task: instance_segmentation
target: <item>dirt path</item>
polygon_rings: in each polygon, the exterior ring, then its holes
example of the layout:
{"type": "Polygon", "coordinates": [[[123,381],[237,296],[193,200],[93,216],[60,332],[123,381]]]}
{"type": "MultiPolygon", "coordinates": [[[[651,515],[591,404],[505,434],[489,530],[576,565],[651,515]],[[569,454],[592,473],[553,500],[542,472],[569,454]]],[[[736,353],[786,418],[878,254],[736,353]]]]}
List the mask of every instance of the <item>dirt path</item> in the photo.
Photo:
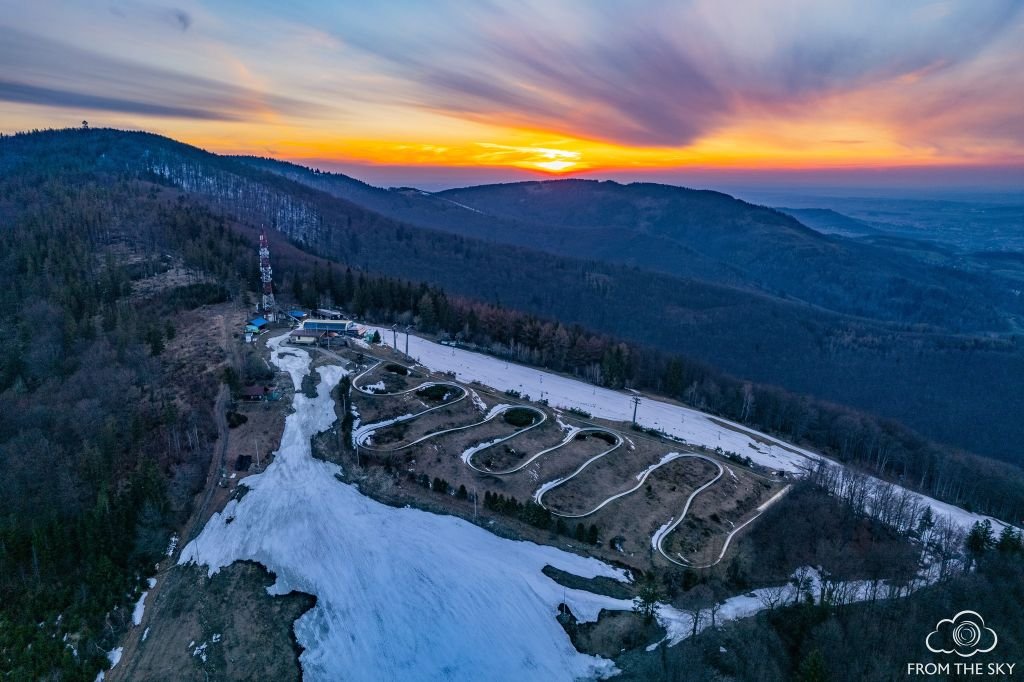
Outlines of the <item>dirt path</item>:
{"type": "MultiPolygon", "coordinates": [[[[198,534],[211,513],[210,504],[218,485],[222,470],[226,465],[226,456],[230,433],[226,418],[227,408],[230,398],[228,385],[221,384],[214,406],[214,415],[217,427],[218,437],[211,454],[205,485],[200,494],[202,498],[179,533],[179,540],[174,551],[158,564],[155,586],[148,591],[145,610],[141,624],[130,629],[122,642],[122,663],[106,673],[106,679],[112,682],[130,679],[129,671],[137,657],[138,646],[143,635],[148,629],[147,625],[158,609],[159,597],[167,579],[167,574],[176,564],[181,549],[198,534]]],[[[222,314],[217,321],[221,334],[221,346],[237,360],[237,348],[231,343],[226,316],[222,314]]]]}
{"type": "Polygon", "coordinates": [[[121,644],[123,648],[121,664],[106,672],[105,679],[111,682],[131,679],[130,672],[137,657],[137,652],[142,636],[150,629],[146,626],[155,616],[159,608],[159,596],[167,581],[167,573],[175,567],[179,553],[189,540],[193,539],[203,527],[210,514],[210,503],[214,493],[218,488],[221,468],[225,463],[229,432],[225,415],[230,394],[227,385],[221,385],[215,404],[215,416],[218,429],[218,438],[215,446],[211,450],[211,458],[205,486],[201,493],[202,501],[198,504],[179,534],[180,539],[174,551],[159,563],[155,578],[157,582],[148,592],[145,611],[140,625],[134,626],[129,630],[121,644]]]}

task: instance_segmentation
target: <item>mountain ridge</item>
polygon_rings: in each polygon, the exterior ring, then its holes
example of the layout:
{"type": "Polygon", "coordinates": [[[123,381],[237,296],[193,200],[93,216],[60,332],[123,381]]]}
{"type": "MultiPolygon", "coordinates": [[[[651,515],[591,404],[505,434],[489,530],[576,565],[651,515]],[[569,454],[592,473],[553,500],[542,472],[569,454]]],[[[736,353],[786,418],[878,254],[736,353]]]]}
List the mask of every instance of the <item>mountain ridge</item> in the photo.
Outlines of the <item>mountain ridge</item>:
{"type": "Polygon", "coordinates": [[[521,246],[558,255],[618,264],[753,291],[788,300],[798,300],[840,313],[880,320],[931,324],[953,331],[1010,331],[1007,315],[1024,315],[1021,302],[1008,294],[1011,285],[1001,279],[924,263],[883,247],[818,232],[779,210],[745,202],[720,192],[660,184],[571,179],[491,184],[431,193],[375,188],[368,200],[363,182],[358,195],[350,189],[354,180],[342,174],[317,172],[285,162],[262,159],[251,163],[316,188],[412,224],[497,243],[521,246]],[[951,302],[957,313],[947,313],[951,302]]]}
{"type": "MultiPolygon", "coordinates": [[[[787,298],[692,278],[674,277],[624,264],[560,256],[415,226],[232,158],[219,156],[152,134],[97,130],[68,130],[0,139],[0,168],[22,182],[44,183],[56,171],[83,183],[138,181],[171,187],[233,219],[274,229],[309,252],[364,270],[439,285],[452,294],[503,305],[597,330],[714,365],[733,375],[865,409],[904,422],[935,439],[1011,460],[1019,456],[1012,444],[1024,436],[1024,428],[997,417],[1006,410],[1024,406],[1011,378],[1024,372],[1024,351],[1015,337],[952,333],[931,325],[879,321],[841,314],[787,298]]],[[[278,270],[278,281],[290,281],[291,272],[278,270]]],[[[17,211],[0,197],[0,211],[17,211]]]]}

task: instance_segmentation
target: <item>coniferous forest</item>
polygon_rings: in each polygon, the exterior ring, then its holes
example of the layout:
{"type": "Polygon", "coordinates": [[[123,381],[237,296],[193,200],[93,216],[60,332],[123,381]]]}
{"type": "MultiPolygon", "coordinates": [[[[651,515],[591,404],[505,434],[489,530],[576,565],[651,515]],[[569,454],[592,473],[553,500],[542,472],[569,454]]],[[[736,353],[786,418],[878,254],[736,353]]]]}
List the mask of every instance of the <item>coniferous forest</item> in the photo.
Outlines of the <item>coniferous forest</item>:
{"type": "MultiPolygon", "coordinates": [[[[0,360],[0,466],[4,488],[0,508],[0,664],[13,678],[94,679],[128,616],[125,610],[153,562],[165,554],[172,529],[181,524],[208,472],[209,447],[216,434],[212,412],[221,377],[174,372],[163,356],[180,312],[227,300],[251,305],[259,282],[254,237],[264,222],[295,228],[273,234],[278,296],[309,308],[337,306],[362,319],[415,324],[417,330],[487,353],[573,375],[603,386],[650,391],[820,450],[852,466],[944,500],[1019,523],[1024,516],[1024,475],[1018,467],[936,442],[893,420],[772,385],[738,378],[699,359],[564,319],[503,304],[500,299],[394,275],[407,269],[372,267],[357,254],[380,248],[424,259],[429,238],[349,205],[327,218],[317,192],[253,169],[233,175],[198,152],[172,167],[157,145],[144,166],[134,163],[149,138],[120,137],[108,131],[64,131],[0,139],[0,332],[6,343],[0,360]],[[152,294],[139,293],[132,283],[170,267],[172,260],[182,262],[195,279],[152,294]],[[346,263],[326,260],[331,248],[351,254],[346,263]],[[332,221],[348,222],[345,230],[331,231],[332,221]]],[[[993,607],[1022,601],[1019,548],[984,536],[974,546],[978,570],[911,597],[905,603],[844,606],[796,604],[739,625],[733,632],[671,648],[660,672],[669,679],[706,679],[696,673],[725,669],[758,675],[825,679],[817,671],[831,671],[835,679],[865,679],[838,673],[839,661],[893,641],[878,661],[898,656],[900,637],[916,632],[967,590],[993,607]]],[[[599,266],[572,273],[564,261],[545,256],[554,282],[584,280],[599,297],[607,283],[599,266]]],[[[514,271],[522,252],[511,249],[494,259],[498,279],[514,271]]],[[[452,236],[442,247],[471,259],[480,246],[452,236]]],[[[501,285],[526,288],[530,277],[509,277],[501,285]]],[[[524,289],[508,299],[520,302],[534,295],[524,289]]]]}

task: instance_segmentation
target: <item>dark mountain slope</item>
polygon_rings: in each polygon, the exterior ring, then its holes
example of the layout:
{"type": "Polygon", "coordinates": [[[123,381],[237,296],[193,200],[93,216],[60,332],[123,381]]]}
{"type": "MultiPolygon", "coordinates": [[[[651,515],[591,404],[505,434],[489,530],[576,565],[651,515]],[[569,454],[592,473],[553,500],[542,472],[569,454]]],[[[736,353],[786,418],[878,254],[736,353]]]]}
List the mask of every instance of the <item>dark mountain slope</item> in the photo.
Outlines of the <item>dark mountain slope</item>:
{"type": "Polygon", "coordinates": [[[831,209],[813,208],[792,208],[778,207],[777,210],[791,216],[813,229],[824,234],[835,234],[846,236],[878,235],[880,231],[863,221],[842,214],[831,209]]]}
{"type": "Polygon", "coordinates": [[[515,233],[539,248],[601,260],[629,262],[648,269],[702,278],[720,283],[757,288],[768,293],[796,298],[834,311],[882,320],[934,325],[950,331],[1009,331],[1007,316],[1024,313],[1021,302],[1000,281],[946,267],[928,265],[899,252],[813,231],[782,212],[740,201],[723,194],[648,183],[620,184],[608,181],[565,180],[480,186],[443,192],[438,195],[492,215],[517,219],[547,228],[515,233]],[[564,242],[546,234],[565,234],[564,227],[574,230],[564,242]]]}
{"type": "Polygon", "coordinates": [[[530,244],[525,238],[513,236],[518,233],[534,233],[540,228],[520,220],[509,219],[468,208],[450,199],[414,188],[377,188],[340,173],[324,172],[272,159],[253,157],[234,157],[239,161],[258,169],[274,173],[397,220],[418,226],[445,232],[510,244],[530,244]]]}
{"type": "Polygon", "coordinates": [[[801,300],[833,311],[886,321],[933,325],[949,331],[1007,331],[1013,327],[1008,318],[1024,313],[1024,305],[1002,278],[966,272],[950,263],[929,261],[898,250],[809,229],[785,213],[740,201],[721,193],[645,183],[629,184],[576,180],[489,185],[432,193],[407,188],[384,190],[339,174],[325,173],[273,160],[247,157],[240,160],[361,205],[384,215],[422,227],[574,257],[616,263],[801,300]]]}
{"type": "MultiPolygon", "coordinates": [[[[122,183],[133,178],[173,187],[237,221],[271,226],[307,250],[370,271],[435,283],[454,293],[503,304],[588,327],[711,363],[733,374],[858,407],[901,420],[932,437],[977,451],[1015,460],[1024,425],[1003,415],[1024,409],[1024,398],[1014,379],[1024,374],[1024,356],[1019,339],[993,339],[949,334],[843,316],[814,307],[743,290],[614,265],[574,259],[418,228],[234,159],[219,157],[154,135],[101,130],[48,132],[0,140],[0,173],[31,176],[45,183],[37,169],[59,172],[79,183],[122,183]]],[[[795,241],[811,231],[780,215],[779,222],[795,241]]],[[[752,232],[768,228],[743,224],[720,229],[752,232]]],[[[709,192],[711,205],[728,205],[729,198],[709,192]]],[[[826,250],[835,245],[808,241],[826,250]]]]}

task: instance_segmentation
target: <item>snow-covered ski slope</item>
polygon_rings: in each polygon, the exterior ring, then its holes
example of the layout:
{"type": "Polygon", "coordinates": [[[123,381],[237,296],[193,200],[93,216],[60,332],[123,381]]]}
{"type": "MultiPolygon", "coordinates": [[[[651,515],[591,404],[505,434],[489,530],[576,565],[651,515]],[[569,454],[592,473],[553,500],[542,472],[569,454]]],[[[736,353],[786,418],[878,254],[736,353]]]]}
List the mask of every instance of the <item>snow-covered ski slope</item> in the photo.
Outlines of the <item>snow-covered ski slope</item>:
{"type": "MultiPolygon", "coordinates": [[[[433,371],[456,372],[456,378],[464,382],[477,381],[496,390],[515,390],[534,399],[546,398],[552,407],[573,407],[587,411],[596,417],[625,422],[631,421],[633,412],[632,394],[599,387],[578,380],[476,353],[440,344],[410,335],[409,340],[409,356],[433,371]]],[[[796,474],[812,467],[819,455],[734,423],[688,408],[644,397],[637,411],[637,422],[643,426],[656,428],[689,443],[735,452],[767,467],[796,474]],[[731,429],[714,422],[728,424],[731,429]]],[[[390,330],[380,328],[381,338],[390,340],[390,330]]],[[[400,350],[404,348],[404,338],[399,343],[400,350]]]]}
{"type": "Polygon", "coordinates": [[[316,595],[318,604],[295,623],[296,638],[305,649],[300,659],[306,680],[569,680],[605,676],[615,671],[611,661],[577,652],[556,619],[558,604],[565,601],[581,621],[596,619],[601,608],[629,609],[630,603],[563,587],[541,573],[547,564],[583,577],[604,576],[622,580],[624,573],[603,563],[546,546],[504,539],[459,518],[386,506],[360,494],[357,489],[334,478],[340,467],[311,457],[310,437],[334,424],[335,416],[330,390],[344,373],[338,366],[320,366],[317,398],[309,399],[298,390],[311,362],[306,351],[280,345],[285,336],[271,340],[272,362],[290,375],[295,386],[294,413],[288,416],[280,448],[267,470],[244,480],[251,491],[213,516],[200,535],[183,550],[180,561],[207,565],[211,574],[236,560],[256,560],[278,576],[269,592],[280,595],[295,590],[316,595]]]}
{"type": "MultiPolygon", "coordinates": [[[[551,406],[582,409],[596,417],[629,423],[633,413],[632,394],[598,387],[575,379],[520,365],[493,357],[436,343],[410,334],[408,355],[424,366],[437,372],[454,372],[458,380],[465,382],[475,381],[500,391],[515,390],[534,399],[546,398],[551,406]]],[[[814,467],[821,455],[741,425],[679,405],[644,397],[637,411],[637,422],[642,426],[656,428],[687,443],[712,448],[718,447],[749,457],[756,463],[779,471],[800,474],[814,467]]],[[[921,500],[931,506],[935,514],[948,517],[966,529],[974,523],[988,518],[998,527],[1005,525],[997,519],[969,512],[950,504],[919,495],[921,500]]],[[[385,342],[391,338],[389,329],[377,328],[385,342]]],[[[406,340],[399,341],[401,350],[406,340]]]]}

